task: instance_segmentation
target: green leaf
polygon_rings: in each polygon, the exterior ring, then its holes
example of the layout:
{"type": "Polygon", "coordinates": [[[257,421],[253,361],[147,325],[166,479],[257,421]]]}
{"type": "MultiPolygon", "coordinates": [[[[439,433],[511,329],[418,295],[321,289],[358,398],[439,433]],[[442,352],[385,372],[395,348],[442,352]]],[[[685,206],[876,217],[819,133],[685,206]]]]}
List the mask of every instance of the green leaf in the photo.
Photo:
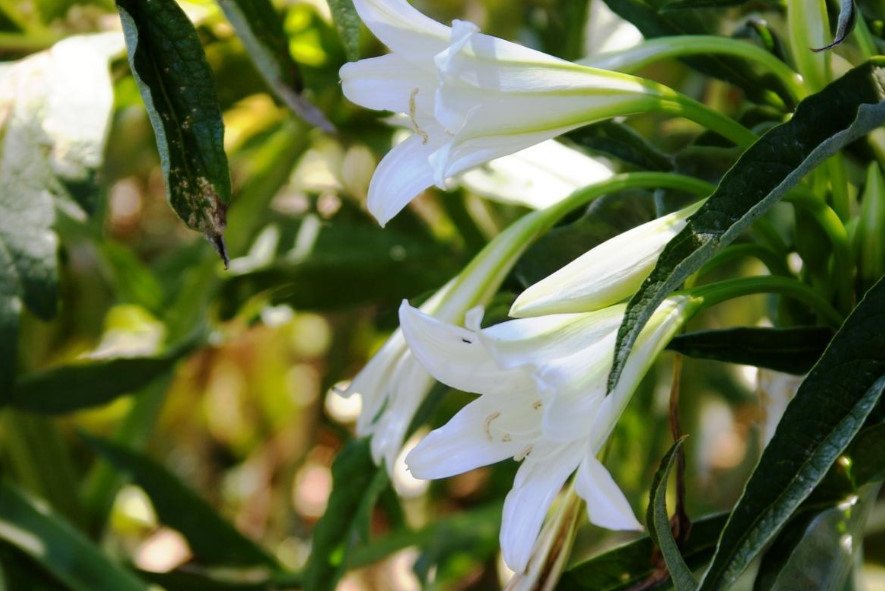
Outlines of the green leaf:
{"type": "Polygon", "coordinates": [[[243,576],[237,577],[235,573],[216,573],[221,576],[212,576],[211,573],[182,568],[166,572],[159,572],[139,571],[140,577],[167,591],[281,591],[285,589],[291,589],[302,588],[298,581],[278,581],[274,579],[269,579],[256,582],[254,573],[247,573],[243,576]]]}
{"type": "Polygon", "coordinates": [[[837,23],[837,27],[833,42],[823,47],[814,49],[811,51],[819,52],[831,49],[836,46],[842,43],[855,26],[857,19],[857,14],[856,7],[853,0],[840,0],[840,9],[837,23]]]}
{"type": "Polygon", "coordinates": [[[652,483],[650,500],[647,511],[646,522],[651,537],[661,550],[676,591],[689,591],[695,589],[697,584],[672,534],[666,506],[666,497],[668,476],[685,437],[678,439],[660,462],[661,464],[655,475],[652,483]]]}
{"type": "MultiPolygon", "coordinates": [[[[574,565],[564,573],[557,588],[560,591],[575,589],[586,589],[596,591],[619,591],[634,588],[640,583],[658,574],[658,566],[654,561],[655,545],[652,539],[646,536],[574,565]]],[[[683,557],[690,568],[696,568],[706,563],[712,555],[718,538],[727,517],[726,513],[705,517],[693,522],[689,535],[681,549],[683,557]]]]}
{"type": "Polygon", "coordinates": [[[0,132],[0,295],[0,392],[10,393],[16,365],[19,315],[24,304],[40,318],[48,320],[55,315],[57,292],[57,237],[53,231],[55,205],[67,208],[72,215],[82,216],[80,209],[91,209],[88,198],[78,204],[72,197],[71,189],[76,188],[78,194],[86,193],[101,162],[113,104],[113,92],[108,66],[108,59],[123,48],[117,34],[69,37],[48,50],[0,67],[0,111],[6,124],[0,132]]]}
{"type": "Polygon", "coordinates": [[[851,476],[855,486],[859,487],[870,482],[877,482],[885,480],[885,456],[882,452],[885,448],[885,423],[878,423],[862,430],[854,440],[845,455],[851,459],[851,476]]]}
{"type": "Polygon", "coordinates": [[[682,231],[667,244],[650,276],[631,299],[618,334],[614,364],[609,379],[609,390],[617,382],[636,337],[661,301],[722,248],[733,240],[756,219],[776,203],[811,170],[843,147],[885,123],[885,58],[876,58],[842,76],[820,92],[802,101],[790,121],[771,129],[747,150],[723,178],[715,191],[682,231]]]}
{"type": "Polygon", "coordinates": [[[361,21],[352,0],[327,0],[329,5],[336,28],[342,41],[348,61],[357,61],[360,57],[359,41],[360,39],[360,25],[361,21]]]}
{"type": "Polygon", "coordinates": [[[616,158],[627,164],[642,170],[671,171],[674,167],[673,158],[659,150],[633,129],[625,124],[614,121],[603,121],[570,132],[564,136],[576,145],[593,153],[616,158]]]}
{"type": "Polygon", "coordinates": [[[807,373],[821,355],[833,336],[833,330],[823,326],[804,326],[787,328],[770,328],[748,327],[701,331],[676,336],[666,348],[690,357],[756,366],[798,375],[807,373]]]}
{"type": "Polygon", "coordinates": [[[298,66],[291,56],[288,40],[283,28],[282,19],[269,0],[218,0],[219,5],[242,41],[257,69],[273,92],[291,111],[304,120],[331,133],[335,131],[323,113],[303,96],[304,86],[298,66]]]}
{"type": "Polygon", "coordinates": [[[190,352],[196,344],[197,339],[191,339],[160,357],[118,357],[62,366],[41,372],[24,376],[17,381],[9,403],[18,409],[43,414],[62,414],[105,404],[118,397],[138,390],[172,369],[176,362],[190,352]]]}
{"type": "Polygon", "coordinates": [[[68,586],[77,591],[147,591],[148,586],[133,575],[110,560],[82,534],[60,516],[55,514],[43,503],[31,499],[8,482],[0,481],[0,538],[22,551],[68,586]]]}
{"type": "Polygon", "coordinates": [[[116,0],[129,53],[129,62],[154,130],[170,205],[187,226],[204,234],[227,264],[223,235],[231,192],[230,176],[223,144],[223,122],[212,75],[195,29],[175,0],[116,0]]]}
{"type": "Polygon", "coordinates": [[[304,588],[314,591],[332,590],[349,565],[349,559],[352,549],[367,542],[372,511],[381,493],[388,485],[389,479],[384,468],[375,466],[371,457],[368,439],[352,440],[339,452],[332,466],[333,486],[325,513],[315,526],[311,553],[304,571],[304,588]]]}
{"type": "Polygon", "coordinates": [[[273,568],[277,566],[275,559],[253,541],[243,535],[224,519],[210,506],[164,467],[148,458],[109,441],[92,437],[84,434],[83,438],[95,452],[113,465],[116,469],[132,478],[133,482],[143,489],[150,499],[161,522],[179,531],[187,540],[197,562],[209,566],[224,566],[263,565],[273,568]]]}
{"type": "Polygon", "coordinates": [[[729,586],[814,489],[860,429],[879,399],[885,384],[885,278],[870,290],[838,331],[824,354],[804,381],[788,406],[771,441],[765,449],[725,527],[715,556],[700,589],[721,589],[729,586]]]}

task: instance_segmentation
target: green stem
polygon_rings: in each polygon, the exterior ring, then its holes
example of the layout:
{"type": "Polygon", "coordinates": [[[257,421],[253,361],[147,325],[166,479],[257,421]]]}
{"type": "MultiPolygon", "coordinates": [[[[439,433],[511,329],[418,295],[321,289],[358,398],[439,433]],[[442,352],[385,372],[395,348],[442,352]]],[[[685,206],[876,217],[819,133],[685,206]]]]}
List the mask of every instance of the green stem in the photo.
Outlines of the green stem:
{"type": "Polygon", "coordinates": [[[822,296],[807,285],[795,279],[770,275],[757,277],[747,277],[727,280],[694,288],[685,292],[690,296],[696,299],[698,311],[734,298],[763,293],[775,293],[784,296],[788,296],[808,305],[819,313],[822,319],[834,327],[840,326],[842,322],[842,315],[822,296]]]}
{"type": "Polygon", "coordinates": [[[789,277],[792,275],[784,260],[771,250],[760,244],[752,243],[742,243],[729,246],[714,256],[692,277],[696,278],[708,273],[717,268],[732,261],[747,257],[756,258],[764,264],[771,274],[789,277]]]}
{"type": "Polygon", "coordinates": [[[533,242],[571,211],[605,195],[631,188],[665,188],[679,190],[701,197],[711,194],[715,187],[709,183],[692,177],[666,172],[634,172],[616,175],[604,181],[577,190],[564,199],[544,209],[527,214],[506,229],[494,239],[443,289],[445,293],[438,292],[440,303],[431,311],[436,317],[446,321],[459,322],[465,311],[473,306],[486,301],[495,294],[520,254],[533,242]]]}
{"type": "Polygon", "coordinates": [[[679,115],[697,123],[703,127],[715,132],[729,140],[739,147],[746,147],[754,143],[759,138],[756,134],[731,118],[716,111],[699,102],[684,95],[676,93],[673,101],[663,101],[658,109],[666,113],[679,115]]]}
{"type": "Polygon", "coordinates": [[[850,218],[851,214],[850,198],[844,160],[839,152],[827,160],[826,165],[831,189],[832,193],[833,207],[840,220],[846,221],[850,218]]]}
{"type": "Polygon", "coordinates": [[[846,312],[851,309],[852,303],[853,267],[850,238],[846,228],[839,216],[832,208],[812,194],[794,191],[787,196],[787,200],[810,214],[821,228],[827,235],[833,246],[833,269],[840,309],[846,312]]]}
{"type": "Polygon", "coordinates": [[[767,51],[750,43],[730,38],[710,35],[701,35],[695,36],[685,35],[666,37],[648,40],[634,47],[619,51],[605,53],[583,59],[578,62],[584,65],[627,73],[633,73],[653,63],[666,59],[698,55],[720,54],[732,56],[755,62],[782,80],[794,99],[800,100],[809,94],[800,75],[767,51]]]}
{"type": "Polygon", "coordinates": [[[27,52],[38,51],[49,48],[61,38],[52,33],[24,33],[0,32],[0,51],[9,52],[9,51],[20,52],[27,52]]]}

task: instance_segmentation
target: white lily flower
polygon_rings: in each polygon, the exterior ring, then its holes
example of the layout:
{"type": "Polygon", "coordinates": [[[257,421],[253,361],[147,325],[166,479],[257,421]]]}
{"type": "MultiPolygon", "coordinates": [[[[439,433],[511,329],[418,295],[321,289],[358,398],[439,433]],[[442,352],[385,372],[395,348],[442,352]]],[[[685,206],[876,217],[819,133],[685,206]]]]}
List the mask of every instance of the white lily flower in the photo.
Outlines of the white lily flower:
{"type": "Polygon", "coordinates": [[[642,332],[615,391],[605,397],[606,380],[612,363],[614,339],[626,306],[620,305],[592,312],[512,320],[482,330],[479,324],[481,312],[468,313],[465,329],[438,320],[404,303],[400,309],[401,328],[413,354],[436,379],[456,389],[479,394],[444,426],[431,432],[405,459],[414,477],[428,479],[443,478],[513,457],[522,462],[505,503],[500,540],[505,561],[514,572],[524,571],[548,508],[568,477],[577,471],[575,489],[586,502],[591,523],[610,529],[642,529],[625,497],[597,456],[638,384],[663,347],[694,310],[694,302],[689,296],[674,296],[665,301],[642,332]]]}
{"type": "Polygon", "coordinates": [[[582,312],[602,308],[623,300],[633,294],[652,271],[661,253],[669,241],[684,228],[689,217],[699,209],[703,202],[699,202],[681,210],[643,224],[601,243],[554,273],[528,288],[516,299],[511,308],[510,315],[514,317],[524,317],[555,313],[582,312]]]}
{"type": "Polygon", "coordinates": [[[579,188],[594,184],[611,178],[614,174],[610,166],[598,159],[592,158],[555,140],[548,140],[513,154],[493,160],[482,166],[469,170],[458,177],[459,183],[473,193],[492,200],[526,206],[535,209],[544,208],[562,200],[579,188]]]}
{"type": "Polygon", "coordinates": [[[369,187],[368,208],[383,226],[413,198],[434,183],[443,188],[446,179],[487,161],[513,153],[593,121],[666,107],[672,113],[682,112],[679,94],[664,86],[632,76],[575,64],[495,37],[483,35],[473,23],[455,20],[450,28],[423,15],[404,0],[355,0],[354,5],[364,23],[393,53],[344,65],[340,72],[344,93],[350,101],[368,108],[408,114],[414,135],[391,150],[378,166],[369,187]]]}

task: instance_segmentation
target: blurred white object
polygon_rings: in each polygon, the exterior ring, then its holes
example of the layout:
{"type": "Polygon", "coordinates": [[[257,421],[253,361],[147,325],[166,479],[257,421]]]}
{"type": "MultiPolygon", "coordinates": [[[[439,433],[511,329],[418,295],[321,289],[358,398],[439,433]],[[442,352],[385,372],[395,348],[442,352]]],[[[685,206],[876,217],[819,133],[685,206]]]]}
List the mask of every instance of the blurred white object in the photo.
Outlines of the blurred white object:
{"type": "Polygon", "coordinates": [[[579,188],[606,180],[615,174],[605,162],[590,157],[555,140],[549,140],[510,155],[493,160],[484,165],[469,171],[459,177],[460,184],[477,195],[501,202],[522,205],[535,209],[541,209],[561,200],[579,188]]]}
{"type": "Polygon", "coordinates": [[[591,2],[590,11],[585,30],[585,55],[594,55],[599,53],[622,50],[635,46],[643,40],[643,36],[635,26],[621,18],[611,11],[605,3],[600,0],[595,0],[591,2]]]}
{"type": "Polygon", "coordinates": [[[798,376],[768,369],[760,368],[757,375],[757,384],[756,391],[759,398],[760,410],[760,442],[763,449],[772,437],[787,406],[795,395],[805,376],[798,376]]]}

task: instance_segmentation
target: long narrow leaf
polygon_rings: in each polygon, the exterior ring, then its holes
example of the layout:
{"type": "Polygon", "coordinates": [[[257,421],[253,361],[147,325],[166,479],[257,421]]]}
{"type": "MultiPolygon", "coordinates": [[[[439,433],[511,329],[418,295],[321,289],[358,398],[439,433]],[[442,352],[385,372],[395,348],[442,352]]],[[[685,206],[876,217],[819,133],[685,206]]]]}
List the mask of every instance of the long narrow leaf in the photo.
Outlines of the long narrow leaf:
{"type": "Polygon", "coordinates": [[[8,482],[0,481],[0,538],[21,550],[75,591],[147,591],[148,586],[131,573],[109,560],[99,549],[60,516],[55,514],[46,506],[29,498],[8,482]]]}
{"type": "Polygon", "coordinates": [[[706,590],[727,588],[815,488],[855,436],[878,401],[885,386],[885,279],[881,279],[867,294],[837,333],[821,359],[812,370],[787,408],[770,443],[766,448],[724,530],[716,553],[700,588],[706,590]]]}
{"type": "Polygon", "coordinates": [[[679,450],[684,441],[684,437],[674,443],[674,444],[664,457],[652,483],[650,500],[647,512],[646,523],[652,538],[661,550],[676,591],[691,591],[696,588],[697,584],[683,557],[671,531],[666,505],[666,496],[668,477],[679,450]]]}
{"type": "Polygon", "coordinates": [[[750,147],[722,180],[716,190],[680,233],[667,245],[650,276],[629,302],[624,321],[619,330],[614,363],[609,379],[609,390],[617,383],[631,348],[642,328],[663,299],[723,247],[732,241],[757,218],[775,204],[812,169],[845,146],[885,123],[885,57],[878,57],[853,70],[800,104],[791,120],[772,129],[750,147]]]}
{"type": "Polygon", "coordinates": [[[224,129],[213,78],[196,31],[184,12],[174,0],[117,0],[129,55],[129,62],[154,130],[170,205],[187,226],[204,234],[227,264],[227,256],[222,236],[226,223],[226,212],[231,196],[230,174],[223,144],[224,129]]]}

